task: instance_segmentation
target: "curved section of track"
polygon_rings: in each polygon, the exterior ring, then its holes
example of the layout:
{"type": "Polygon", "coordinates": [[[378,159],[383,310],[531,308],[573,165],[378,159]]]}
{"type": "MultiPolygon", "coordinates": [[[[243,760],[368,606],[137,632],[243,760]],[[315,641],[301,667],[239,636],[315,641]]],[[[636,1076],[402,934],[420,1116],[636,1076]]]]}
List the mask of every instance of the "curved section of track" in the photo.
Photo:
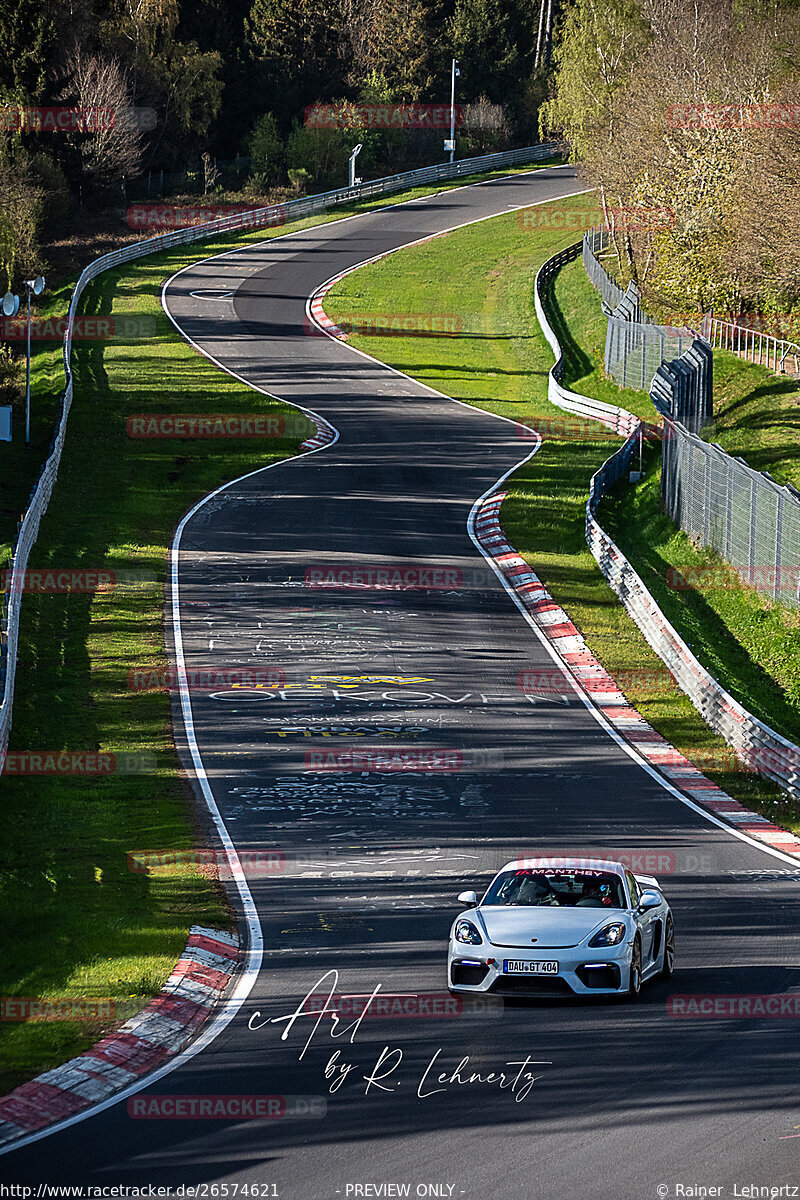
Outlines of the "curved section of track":
{"type": "Polygon", "coordinates": [[[281,1095],[325,1098],[325,1117],[225,1121],[132,1119],[122,1104],[48,1141],[46,1163],[33,1146],[4,1161],[20,1180],[173,1185],[276,1183],[276,1195],[304,1199],[402,1193],[351,1190],[369,1184],[440,1185],[442,1196],[626,1198],[675,1194],[675,1185],[789,1184],[798,1142],[783,1139],[797,1122],[796,1084],[800,1055],[789,1020],[678,1020],[668,1014],[670,994],[784,993],[798,985],[798,887],[786,868],[683,805],[614,742],[574,694],[533,704],[516,684],[520,670],[553,673],[553,662],[476,550],[466,528],[473,503],[522,458],[512,425],[446,398],[327,337],[309,336],[305,303],[323,281],[363,260],[452,227],[578,190],[570,170],[543,170],[322,226],[198,264],[174,278],[165,297],[171,317],[202,351],[253,385],[320,414],[341,432],[325,452],[235,481],[184,524],[180,562],[182,643],[187,667],[259,667],[275,686],[191,698],[192,724],[208,785],[242,862],[258,863],[250,852],[280,847],[283,870],[248,879],[265,946],[263,967],[241,1012],[203,1053],[149,1089],[151,1095],[281,1095]],[[458,891],[481,884],[503,862],[523,853],[636,853],[663,878],[677,918],[679,969],[672,983],[650,985],[639,1005],[521,1004],[445,1017],[429,995],[445,992],[444,946],[458,891]],[[369,1017],[345,1031],[306,1016],[280,1021],[335,981],[339,994],[415,993],[426,1002],[369,1017]],[[352,589],[325,583],[395,571],[404,572],[405,591],[352,589]],[[419,769],[375,774],[379,754],[400,746],[419,769]],[[528,1092],[512,1081],[519,1070],[539,1076],[528,1092]],[[212,290],[233,296],[211,304],[202,295],[212,290]]]}

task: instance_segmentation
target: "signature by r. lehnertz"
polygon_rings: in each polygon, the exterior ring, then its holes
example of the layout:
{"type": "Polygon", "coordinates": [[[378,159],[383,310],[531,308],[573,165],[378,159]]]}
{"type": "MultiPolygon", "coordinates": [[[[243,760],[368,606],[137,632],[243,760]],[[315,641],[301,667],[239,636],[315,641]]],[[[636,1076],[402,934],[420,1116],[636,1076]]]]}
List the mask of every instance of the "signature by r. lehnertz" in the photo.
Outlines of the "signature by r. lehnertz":
{"type": "MultiPolygon", "coordinates": [[[[543,1074],[536,1074],[535,1068],[553,1065],[549,1060],[535,1060],[531,1056],[503,1063],[502,1069],[476,1070],[471,1065],[471,1055],[464,1055],[454,1069],[441,1069],[443,1048],[439,1047],[432,1055],[416,1081],[416,1095],[423,1100],[456,1087],[486,1085],[509,1091],[517,1103],[523,1101],[543,1074]]],[[[333,1003],[340,973],[333,968],[324,974],[291,1013],[261,1020],[261,1011],[254,1012],[247,1023],[250,1030],[259,1030],[270,1024],[284,1024],[281,1041],[288,1039],[296,1023],[302,1019],[312,1019],[313,1025],[298,1056],[298,1061],[305,1057],[324,1021],[328,1024],[327,1036],[334,1039],[343,1038],[350,1046],[354,1045],[363,1019],[382,986],[377,985],[355,1021],[346,1024],[336,1011],[333,1003]],[[322,1007],[309,1008],[309,1001],[320,996],[320,989],[329,989],[322,1007]]],[[[363,1086],[364,1096],[375,1092],[394,1093],[402,1082],[400,1071],[405,1056],[401,1047],[386,1045],[380,1051],[371,1067],[344,1057],[340,1049],[333,1050],[324,1068],[329,1092],[333,1094],[350,1085],[363,1086]]]]}

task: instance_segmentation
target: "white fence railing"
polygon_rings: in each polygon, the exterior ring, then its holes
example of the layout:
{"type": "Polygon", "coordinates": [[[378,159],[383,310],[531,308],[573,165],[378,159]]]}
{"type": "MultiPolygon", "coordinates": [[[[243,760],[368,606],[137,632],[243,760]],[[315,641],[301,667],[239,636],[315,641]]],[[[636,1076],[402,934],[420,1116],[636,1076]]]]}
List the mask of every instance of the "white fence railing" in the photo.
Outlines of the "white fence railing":
{"type": "Polygon", "coordinates": [[[706,314],[700,324],[700,331],[713,347],[727,350],[746,360],[766,367],[776,373],[789,373],[800,376],[800,346],[793,342],[744,326],[706,314]]]}
{"type": "Polygon", "coordinates": [[[81,297],[86,287],[100,274],[119,265],[177,246],[232,232],[281,224],[315,214],[348,202],[376,197],[432,183],[534,162],[551,156],[556,149],[550,142],[539,145],[431,166],[308,197],[304,197],[164,234],[129,245],[96,259],[79,276],[70,301],[64,345],[65,390],[61,398],[58,423],[48,457],[33,491],[21,523],[11,559],[11,574],[7,587],[0,634],[0,676],[2,680],[2,698],[0,702],[0,772],[4,766],[11,726],[23,583],[30,553],[55,484],[66,434],[66,426],[73,395],[71,356],[73,328],[81,297]]]}
{"type": "Polygon", "coordinates": [[[536,275],[535,296],[537,318],[557,360],[550,372],[549,399],[562,408],[588,416],[596,409],[595,419],[627,435],[624,443],[592,477],[586,509],[586,542],[605,577],[654,651],[657,653],[704,720],[726,742],[745,766],[778,784],[796,799],[800,799],[800,748],[750,713],[708,673],[667,619],[632,566],[597,521],[596,513],[601,497],[629,470],[643,424],[632,414],[565,390],[554,376],[558,369],[563,376],[563,352],[557,337],[549,323],[542,301],[543,284],[561,265],[580,254],[580,244],[549,259],[536,275]]]}

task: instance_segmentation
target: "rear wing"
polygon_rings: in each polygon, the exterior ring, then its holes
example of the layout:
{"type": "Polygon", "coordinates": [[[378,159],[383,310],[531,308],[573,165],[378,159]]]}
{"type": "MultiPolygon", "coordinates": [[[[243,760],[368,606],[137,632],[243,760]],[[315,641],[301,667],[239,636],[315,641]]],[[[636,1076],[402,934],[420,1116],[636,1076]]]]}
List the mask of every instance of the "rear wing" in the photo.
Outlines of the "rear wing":
{"type": "Polygon", "coordinates": [[[654,877],[646,875],[635,874],[634,877],[638,883],[642,884],[648,887],[654,887],[658,890],[661,891],[660,885],[654,877]]]}

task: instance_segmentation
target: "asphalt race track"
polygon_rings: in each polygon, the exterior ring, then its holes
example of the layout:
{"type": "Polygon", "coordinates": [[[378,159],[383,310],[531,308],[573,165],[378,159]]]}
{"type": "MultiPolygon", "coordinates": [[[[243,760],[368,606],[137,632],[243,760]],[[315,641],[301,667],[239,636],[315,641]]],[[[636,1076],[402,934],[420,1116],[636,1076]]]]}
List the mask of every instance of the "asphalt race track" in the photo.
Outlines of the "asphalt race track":
{"type": "Polygon", "coordinates": [[[676,1194],[675,1185],[721,1187],[798,1184],[800,1042],[791,1019],[676,1019],[667,1012],[672,995],[781,993],[800,988],[800,875],[778,857],[711,824],[677,799],[617,745],[578,698],[529,700],[516,684],[522,670],[553,671],[552,661],[470,540],[466,521],[475,500],[530,450],[512,425],[450,401],[308,329],[305,300],[324,280],[356,263],[438,231],[581,189],[570,169],[544,169],[315,228],[198,264],[175,277],[165,295],[169,313],[195,344],[250,383],[320,414],[340,432],[335,445],[236,482],[199,509],[184,529],[180,563],[180,613],[187,668],[260,668],[282,687],[191,696],[195,734],[213,796],[239,853],[277,847],[286,855],[285,870],[247,875],[264,934],[264,963],[239,1014],[207,1048],[140,1094],[306,1097],[314,1115],[265,1120],[134,1119],[125,1101],[0,1159],[4,1181],[173,1186],[275,1184],[255,1194],[302,1200],[403,1193],[355,1186],[409,1185],[408,1195],[629,1200],[676,1194]],[[648,984],[639,1003],[524,1002],[451,1016],[374,1016],[335,1039],[329,1018],[278,1022],[313,992],[446,994],[445,942],[461,889],[480,886],[508,859],[531,853],[612,853],[632,849],[658,854],[677,929],[677,970],[672,982],[648,984]],[[365,747],[449,750],[449,770],[380,774],[335,756],[365,747]],[[406,591],[310,587],[321,571],[399,566],[420,571],[406,591]],[[505,1071],[514,1086],[458,1081],[473,1072],[505,1071]]]}

